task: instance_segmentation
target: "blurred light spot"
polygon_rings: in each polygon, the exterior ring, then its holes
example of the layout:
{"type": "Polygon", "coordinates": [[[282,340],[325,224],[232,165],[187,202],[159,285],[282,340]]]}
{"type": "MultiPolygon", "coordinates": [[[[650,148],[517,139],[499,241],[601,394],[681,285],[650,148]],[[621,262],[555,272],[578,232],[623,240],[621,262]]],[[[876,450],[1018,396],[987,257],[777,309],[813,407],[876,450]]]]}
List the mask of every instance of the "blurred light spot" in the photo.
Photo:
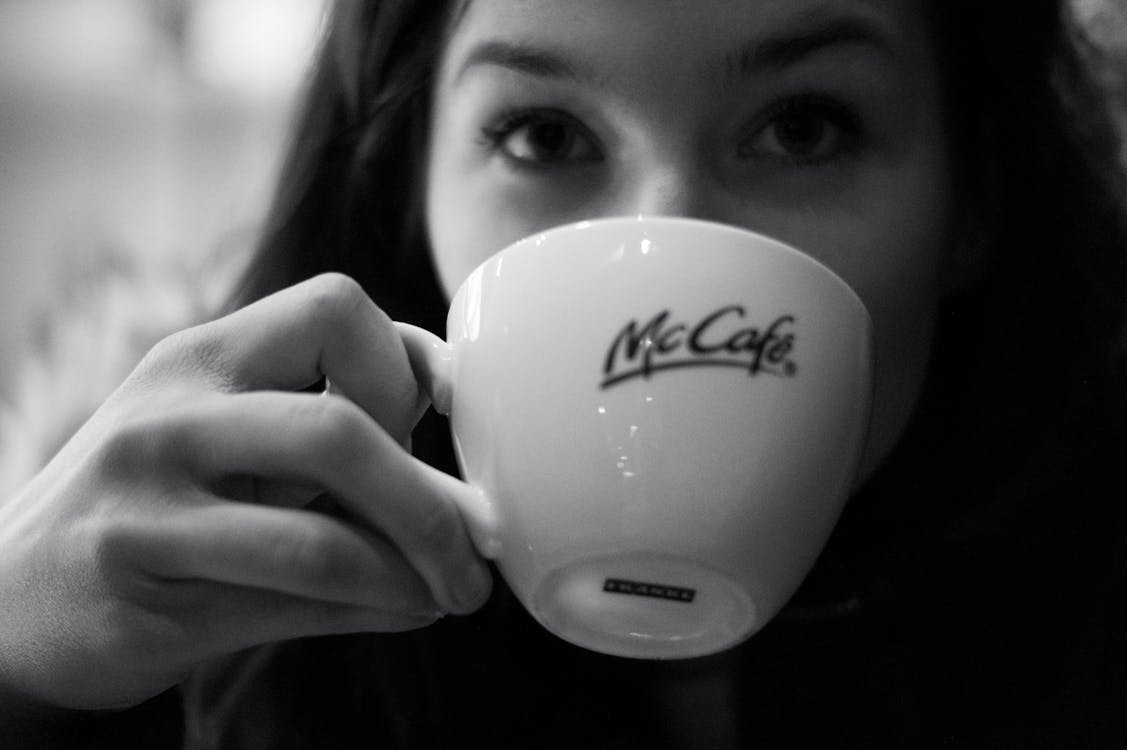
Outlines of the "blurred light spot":
{"type": "Polygon", "coordinates": [[[195,74],[207,82],[222,87],[236,88],[270,95],[288,92],[303,74],[315,44],[324,13],[324,0],[199,0],[187,22],[185,45],[186,61],[195,74]]]}

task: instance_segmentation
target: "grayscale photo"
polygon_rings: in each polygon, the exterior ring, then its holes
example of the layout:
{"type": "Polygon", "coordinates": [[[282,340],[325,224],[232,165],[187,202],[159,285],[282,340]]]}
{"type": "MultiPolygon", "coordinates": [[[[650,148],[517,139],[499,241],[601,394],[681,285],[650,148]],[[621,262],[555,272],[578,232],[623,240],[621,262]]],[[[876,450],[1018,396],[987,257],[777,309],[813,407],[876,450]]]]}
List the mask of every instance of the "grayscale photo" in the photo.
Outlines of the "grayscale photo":
{"type": "Polygon", "coordinates": [[[1127,0],[0,0],[0,748],[7,750],[440,750],[451,748],[627,750],[1113,750],[1127,745],[1127,0]]]}

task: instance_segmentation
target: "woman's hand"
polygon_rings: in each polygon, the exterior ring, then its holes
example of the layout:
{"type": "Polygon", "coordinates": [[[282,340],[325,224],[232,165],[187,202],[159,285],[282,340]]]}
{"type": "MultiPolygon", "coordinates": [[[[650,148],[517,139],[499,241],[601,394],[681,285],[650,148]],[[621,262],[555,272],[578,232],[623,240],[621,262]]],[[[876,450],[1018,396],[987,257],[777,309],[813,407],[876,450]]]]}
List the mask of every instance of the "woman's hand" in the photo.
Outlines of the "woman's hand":
{"type": "Polygon", "coordinates": [[[469,487],[411,457],[403,447],[425,406],[395,327],[352,280],[328,274],[288,289],[217,321],[176,334],[159,344],[45,469],[17,496],[0,505],[0,692],[48,707],[117,708],[137,703],[181,681],[199,662],[262,642],[337,632],[405,630],[428,624],[445,612],[467,612],[479,606],[489,594],[490,576],[470,543],[454,500],[469,487]],[[347,511],[342,519],[302,508],[323,492],[347,511]],[[337,395],[299,393],[326,376],[337,395]]]}

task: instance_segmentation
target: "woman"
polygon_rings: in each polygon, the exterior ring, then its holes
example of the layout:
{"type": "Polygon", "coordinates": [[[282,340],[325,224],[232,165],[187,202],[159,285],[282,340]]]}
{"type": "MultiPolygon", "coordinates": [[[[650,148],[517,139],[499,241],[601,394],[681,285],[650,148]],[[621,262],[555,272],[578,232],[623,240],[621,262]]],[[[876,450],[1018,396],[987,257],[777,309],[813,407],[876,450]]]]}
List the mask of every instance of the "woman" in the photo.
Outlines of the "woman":
{"type": "Polygon", "coordinates": [[[436,5],[368,1],[338,3],[267,232],[235,307],[279,291],[224,318],[166,339],[31,484],[0,510],[5,625],[0,637],[0,684],[25,726],[138,739],[143,726],[177,732],[176,705],[184,695],[187,739],[196,746],[447,746],[467,740],[503,746],[720,747],[1088,746],[1127,738],[1116,700],[1124,698],[1121,476],[1121,373],[1115,370],[1124,291],[1120,178],[1108,157],[1115,145],[1073,35],[1055,2],[980,5],[967,3],[725,0],[692,3],[478,0],[436,5]],[[742,648],[680,665],[628,662],[580,652],[532,626],[500,585],[494,586],[453,510],[463,485],[409,457],[401,445],[452,471],[441,424],[415,425],[424,407],[391,318],[441,328],[444,298],[484,255],[523,235],[573,219],[630,213],[698,215],[774,234],[826,262],[856,288],[874,316],[879,353],[874,418],[859,486],[817,567],[787,610],[742,648]],[[259,643],[364,630],[375,634],[287,642],[230,655],[259,643]],[[74,709],[122,710],[159,695],[140,707],[97,720],[74,709]],[[323,376],[349,398],[316,396],[323,376]]]}

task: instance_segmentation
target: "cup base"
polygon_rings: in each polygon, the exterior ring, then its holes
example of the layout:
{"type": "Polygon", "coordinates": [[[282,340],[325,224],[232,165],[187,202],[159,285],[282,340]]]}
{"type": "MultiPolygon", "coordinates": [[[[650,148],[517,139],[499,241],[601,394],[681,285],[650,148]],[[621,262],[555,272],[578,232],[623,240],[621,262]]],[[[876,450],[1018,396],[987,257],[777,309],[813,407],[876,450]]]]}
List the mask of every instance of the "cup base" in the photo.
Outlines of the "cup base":
{"type": "Polygon", "coordinates": [[[568,641],[591,650],[615,656],[650,659],[679,659],[703,656],[723,650],[746,638],[758,625],[755,605],[745,591],[726,575],[696,560],[650,553],[635,553],[585,559],[558,569],[547,575],[533,596],[532,612],[548,630],[568,641]]]}

